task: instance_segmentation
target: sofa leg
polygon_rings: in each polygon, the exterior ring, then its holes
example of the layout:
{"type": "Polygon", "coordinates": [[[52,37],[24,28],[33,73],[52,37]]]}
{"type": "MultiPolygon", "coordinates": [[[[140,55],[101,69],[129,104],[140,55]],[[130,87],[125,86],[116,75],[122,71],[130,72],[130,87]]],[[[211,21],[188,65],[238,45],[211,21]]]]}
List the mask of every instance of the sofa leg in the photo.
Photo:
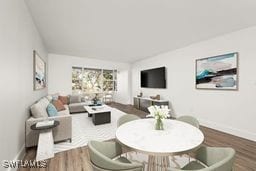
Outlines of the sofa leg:
{"type": "Polygon", "coordinates": [[[69,139],[70,143],[72,143],[72,138],[69,139]]]}

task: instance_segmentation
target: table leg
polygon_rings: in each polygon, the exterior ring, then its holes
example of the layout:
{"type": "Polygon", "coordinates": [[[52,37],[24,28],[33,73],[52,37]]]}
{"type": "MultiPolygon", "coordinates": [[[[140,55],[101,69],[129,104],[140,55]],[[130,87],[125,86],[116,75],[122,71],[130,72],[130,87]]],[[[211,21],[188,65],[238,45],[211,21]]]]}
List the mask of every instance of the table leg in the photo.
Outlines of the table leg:
{"type": "Polygon", "coordinates": [[[172,162],[176,165],[176,168],[180,168],[180,166],[177,162],[174,156],[172,154],[171,158],[172,162]]]}
{"type": "Polygon", "coordinates": [[[38,161],[48,159],[54,157],[53,147],[54,143],[53,139],[52,130],[45,130],[47,131],[42,131],[39,135],[37,151],[36,160],[38,161]]]}
{"type": "Polygon", "coordinates": [[[148,158],[148,164],[147,171],[167,171],[170,166],[169,156],[155,156],[149,155],[148,158]]]}

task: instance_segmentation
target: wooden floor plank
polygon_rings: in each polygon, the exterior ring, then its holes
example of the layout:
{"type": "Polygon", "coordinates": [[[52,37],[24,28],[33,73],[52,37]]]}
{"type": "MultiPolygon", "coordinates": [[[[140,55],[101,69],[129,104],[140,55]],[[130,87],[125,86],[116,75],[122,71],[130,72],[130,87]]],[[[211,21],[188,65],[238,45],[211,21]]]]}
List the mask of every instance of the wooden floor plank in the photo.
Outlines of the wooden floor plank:
{"type": "MultiPolygon", "coordinates": [[[[205,138],[204,145],[210,146],[227,147],[233,147],[236,151],[236,157],[234,167],[235,171],[256,171],[256,142],[248,140],[235,136],[228,134],[209,128],[201,126],[200,129],[204,132],[205,138]]],[[[29,168],[20,169],[20,171],[81,171],[92,171],[89,161],[89,157],[87,152],[87,148],[86,146],[55,154],[54,158],[48,160],[48,168],[44,169],[27,169],[29,168]]],[[[147,113],[138,110],[134,108],[130,105],[124,105],[116,103],[112,103],[111,106],[116,108],[126,113],[135,114],[143,118],[145,117],[147,113]]],[[[36,148],[32,148],[28,150],[24,160],[34,160],[36,155],[36,148]]]]}

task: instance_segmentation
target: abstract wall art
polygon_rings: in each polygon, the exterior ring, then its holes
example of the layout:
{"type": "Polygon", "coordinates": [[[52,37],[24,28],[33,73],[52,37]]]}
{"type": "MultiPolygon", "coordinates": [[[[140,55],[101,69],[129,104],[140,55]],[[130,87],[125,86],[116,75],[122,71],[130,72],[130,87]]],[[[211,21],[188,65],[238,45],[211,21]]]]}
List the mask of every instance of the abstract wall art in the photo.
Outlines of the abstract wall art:
{"type": "Polygon", "coordinates": [[[238,53],[231,53],[227,54],[216,56],[206,58],[198,59],[196,61],[196,88],[199,89],[206,89],[227,90],[238,90],[238,53]]]}
{"type": "Polygon", "coordinates": [[[34,83],[34,90],[38,90],[42,89],[46,87],[46,64],[38,54],[35,50],[33,53],[34,65],[34,79],[33,77],[34,83]]]}

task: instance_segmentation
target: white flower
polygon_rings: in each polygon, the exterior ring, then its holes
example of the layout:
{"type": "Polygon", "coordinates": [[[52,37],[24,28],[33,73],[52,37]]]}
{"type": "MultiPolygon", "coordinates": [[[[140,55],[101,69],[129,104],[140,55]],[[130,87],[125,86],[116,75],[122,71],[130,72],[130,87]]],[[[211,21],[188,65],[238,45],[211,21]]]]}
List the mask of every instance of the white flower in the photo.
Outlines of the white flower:
{"type": "Polygon", "coordinates": [[[168,107],[169,106],[163,106],[165,105],[159,106],[155,106],[157,105],[148,107],[148,109],[150,113],[150,114],[145,117],[154,117],[156,119],[165,119],[169,117],[170,117],[169,112],[170,111],[168,107]]]}

